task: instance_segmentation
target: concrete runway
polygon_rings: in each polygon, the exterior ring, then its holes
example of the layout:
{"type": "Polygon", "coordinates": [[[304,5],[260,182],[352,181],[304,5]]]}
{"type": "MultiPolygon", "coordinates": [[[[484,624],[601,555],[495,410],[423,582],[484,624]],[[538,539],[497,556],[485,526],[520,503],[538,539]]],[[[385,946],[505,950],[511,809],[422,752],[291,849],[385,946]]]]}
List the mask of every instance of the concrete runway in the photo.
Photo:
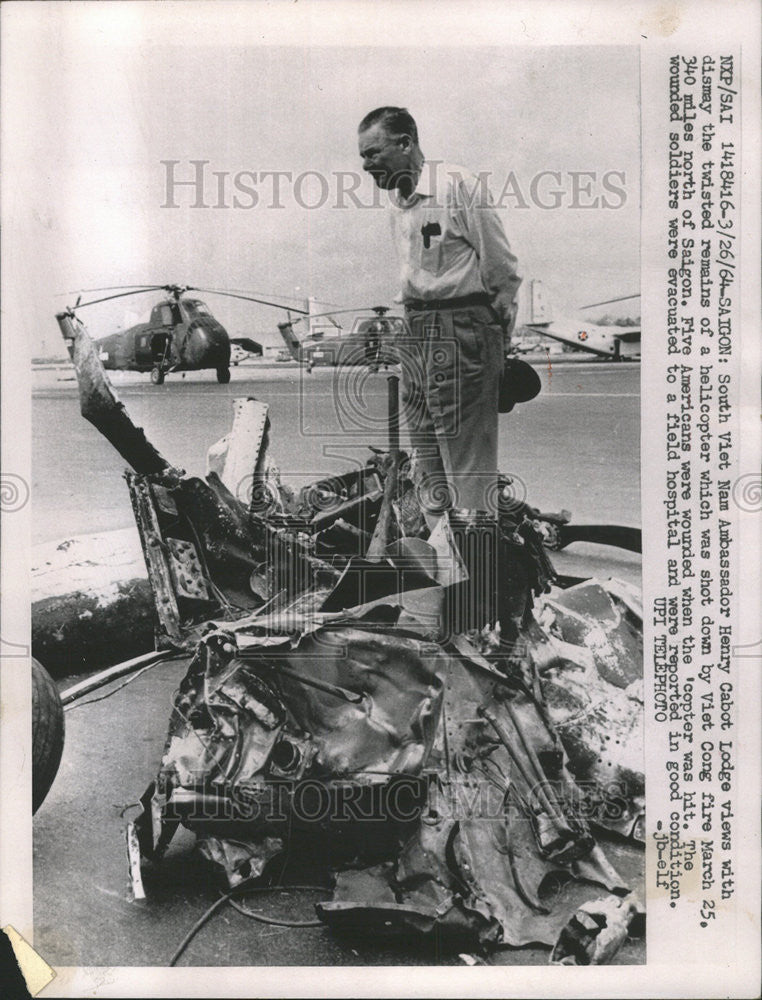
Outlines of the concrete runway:
{"type": "MultiPolygon", "coordinates": [[[[285,481],[298,486],[329,473],[343,471],[366,461],[368,444],[386,445],[386,384],[383,373],[373,374],[358,367],[338,376],[333,369],[316,369],[310,374],[295,365],[233,369],[233,380],[228,386],[217,386],[210,371],[169,376],[163,387],[151,386],[146,376],[112,372],[113,382],[133,419],[168,460],[192,474],[204,475],[207,447],[230,431],[233,397],[252,395],[270,404],[271,450],[285,481]]],[[[570,509],[575,523],[611,522],[637,526],[640,522],[639,364],[552,363],[536,366],[544,385],[539,397],[500,418],[499,469],[516,477],[517,488],[531,504],[545,510],[570,509]]],[[[71,369],[35,372],[33,395],[33,543],[129,526],[134,523],[123,475],[125,463],[99,433],[82,419],[71,369]]]]}
{"type": "MultiPolygon", "coordinates": [[[[173,693],[185,670],[184,660],[157,665],[108,698],[66,712],[66,744],[58,778],[35,819],[35,946],[51,965],[165,965],[188,929],[217,897],[219,889],[191,852],[193,836],[181,830],[163,867],[146,876],[147,901],[132,902],[128,888],[122,809],[135,801],[155,775],[161,757],[173,693]]],[[[145,377],[115,376],[114,383],[133,418],[172,463],[203,475],[206,448],[229,430],[234,396],[251,395],[270,403],[272,451],[286,479],[296,485],[365,460],[368,443],[385,444],[385,381],[358,368],[336,384],[333,371],[317,369],[310,375],[292,366],[234,370],[232,384],[218,387],[209,373],[170,377],[163,387],[150,386],[145,377]]],[[[538,368],[544,382],[541,397],[501,418],[500,468],[526,482],[529,502],[546,510],[571,509],[576,523],[609,522],[639,525],[639,365],[555,364],[538,368]]],[[[39,541],[133,525],[121,458],[80,415],[75,385],[64,370],[35,373],[33,405],[33,540],[39,541]]],[[[461,964],[456,955],[439,955],[435,949],[400,950],[377,942],[343,942],[323,928],[296,930],[258,924],[227,908],[216,915],[193,942],[179,964],[204,966],[293,965],[339,966],[461,964]]],[[[311,919],[318,892],[267,895],[255,903],[265,915],[311,919]]],[[[630,845],[605,845],[611,862],[635,884],[642,880],[643,851],[630,845]]],[[[498,951],[489,964],[546,964],[544,948],[498,951]]],[[[644,962],[643,943],[628,943],[616,960],[617,965],[644,962]]],[[[313,881],[316,875],[294,858],[285,874],[292,882],[313,881]]],[[[612,550],[581,546],[610,575],[612,550]]],[[[619,556],[621,565],[637,576],[638,557],[619,556]]]]}

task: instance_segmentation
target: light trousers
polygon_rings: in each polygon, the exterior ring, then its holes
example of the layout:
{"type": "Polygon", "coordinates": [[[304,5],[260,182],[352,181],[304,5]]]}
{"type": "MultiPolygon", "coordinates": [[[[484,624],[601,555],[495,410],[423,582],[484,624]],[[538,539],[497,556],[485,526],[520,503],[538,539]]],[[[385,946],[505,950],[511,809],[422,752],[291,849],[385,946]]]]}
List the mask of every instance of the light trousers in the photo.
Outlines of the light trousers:
{"type": "Polygon", "coordinates": [[[489,306],[476,305],[465,308],[432,310],[406,310],[408,331],[397,340],[401,366],[401,405],[414,453],[417,482],[423,510],[434,515],[452,507],[495,512],[497,483],[498,395],[504,357],[502,330],[489,306]]]}

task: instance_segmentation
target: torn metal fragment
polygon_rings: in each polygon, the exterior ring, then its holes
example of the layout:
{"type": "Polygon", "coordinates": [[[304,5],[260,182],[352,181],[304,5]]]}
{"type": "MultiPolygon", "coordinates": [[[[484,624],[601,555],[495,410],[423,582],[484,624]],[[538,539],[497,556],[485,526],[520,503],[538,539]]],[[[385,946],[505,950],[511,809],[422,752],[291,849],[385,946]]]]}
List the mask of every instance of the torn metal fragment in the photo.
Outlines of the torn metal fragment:
{"type": "Polygon", "coordinates": [[[134,823],[128,822],[125,832],[129,874],[132,894],[135,900],[145,899],[145,893],[143,885],[141,869],[141,853],[137,834],[134,823]]]}
{"type": "Polygon", "coordinates": [[[632,898],[619,899],[610,896],[585,903],[578,909],[561,932],[548,961],[553,965],[596,965],[609,963],[625,942],[631,924],[638,911],[638,906],[632,898]]]}
{"type": "Polygon", "coordinates": [[[148,474],[165,472],[170,469],[169,464],[146,438],[144,432],[134,425],[106,376],[93,343],[84,325],[72,311],[64,311],[56,316],[62,334],[77,374],[82,415],[100,431],[136,472],[148,474]]]}

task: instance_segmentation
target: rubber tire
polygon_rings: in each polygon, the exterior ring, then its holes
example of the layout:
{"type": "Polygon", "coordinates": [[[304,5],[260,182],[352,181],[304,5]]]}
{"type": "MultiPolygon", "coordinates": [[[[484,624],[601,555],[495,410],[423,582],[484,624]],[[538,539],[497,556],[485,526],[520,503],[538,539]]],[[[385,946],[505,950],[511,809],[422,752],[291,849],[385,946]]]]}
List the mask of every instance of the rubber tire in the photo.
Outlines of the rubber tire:
{"type": "Polygon", "coordinates": [[[32,803],[33,813],[37,812],[45,799],[56,776],[61,760],[64,743],[64,710],[57,687],[46,670],[36,659],[32,658],[32,803]]]}
{"type": "Polygon", "coordinates": [[[150,379],[152,384],[157,385],[162,385],[164,382],[165,374],[161,369],[155,368],[151,371],[150,379]]]}
{"type": "Polygon", "coordinates": [[[228,384],[231,378],[230,371],[228,367],[221,367],[216,369],[217,378],[217,382],[221,384],[228,384]]]}

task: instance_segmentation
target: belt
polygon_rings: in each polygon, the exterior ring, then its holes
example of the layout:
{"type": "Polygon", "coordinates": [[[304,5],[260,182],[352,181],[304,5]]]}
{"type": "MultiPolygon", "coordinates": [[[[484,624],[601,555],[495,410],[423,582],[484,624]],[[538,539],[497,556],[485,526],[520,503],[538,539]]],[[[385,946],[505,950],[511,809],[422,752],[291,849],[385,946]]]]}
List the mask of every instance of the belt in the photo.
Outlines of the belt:
{"type": "Polygon", "coordinates": [[[407,311],[434,311],[465,308],[476,306],[491,306],[491,297],[485,293],[473,293],[465,296],[447,299],[437,299],[427,300],[415,299],[407,300],[404,304],[407,311]]]}

